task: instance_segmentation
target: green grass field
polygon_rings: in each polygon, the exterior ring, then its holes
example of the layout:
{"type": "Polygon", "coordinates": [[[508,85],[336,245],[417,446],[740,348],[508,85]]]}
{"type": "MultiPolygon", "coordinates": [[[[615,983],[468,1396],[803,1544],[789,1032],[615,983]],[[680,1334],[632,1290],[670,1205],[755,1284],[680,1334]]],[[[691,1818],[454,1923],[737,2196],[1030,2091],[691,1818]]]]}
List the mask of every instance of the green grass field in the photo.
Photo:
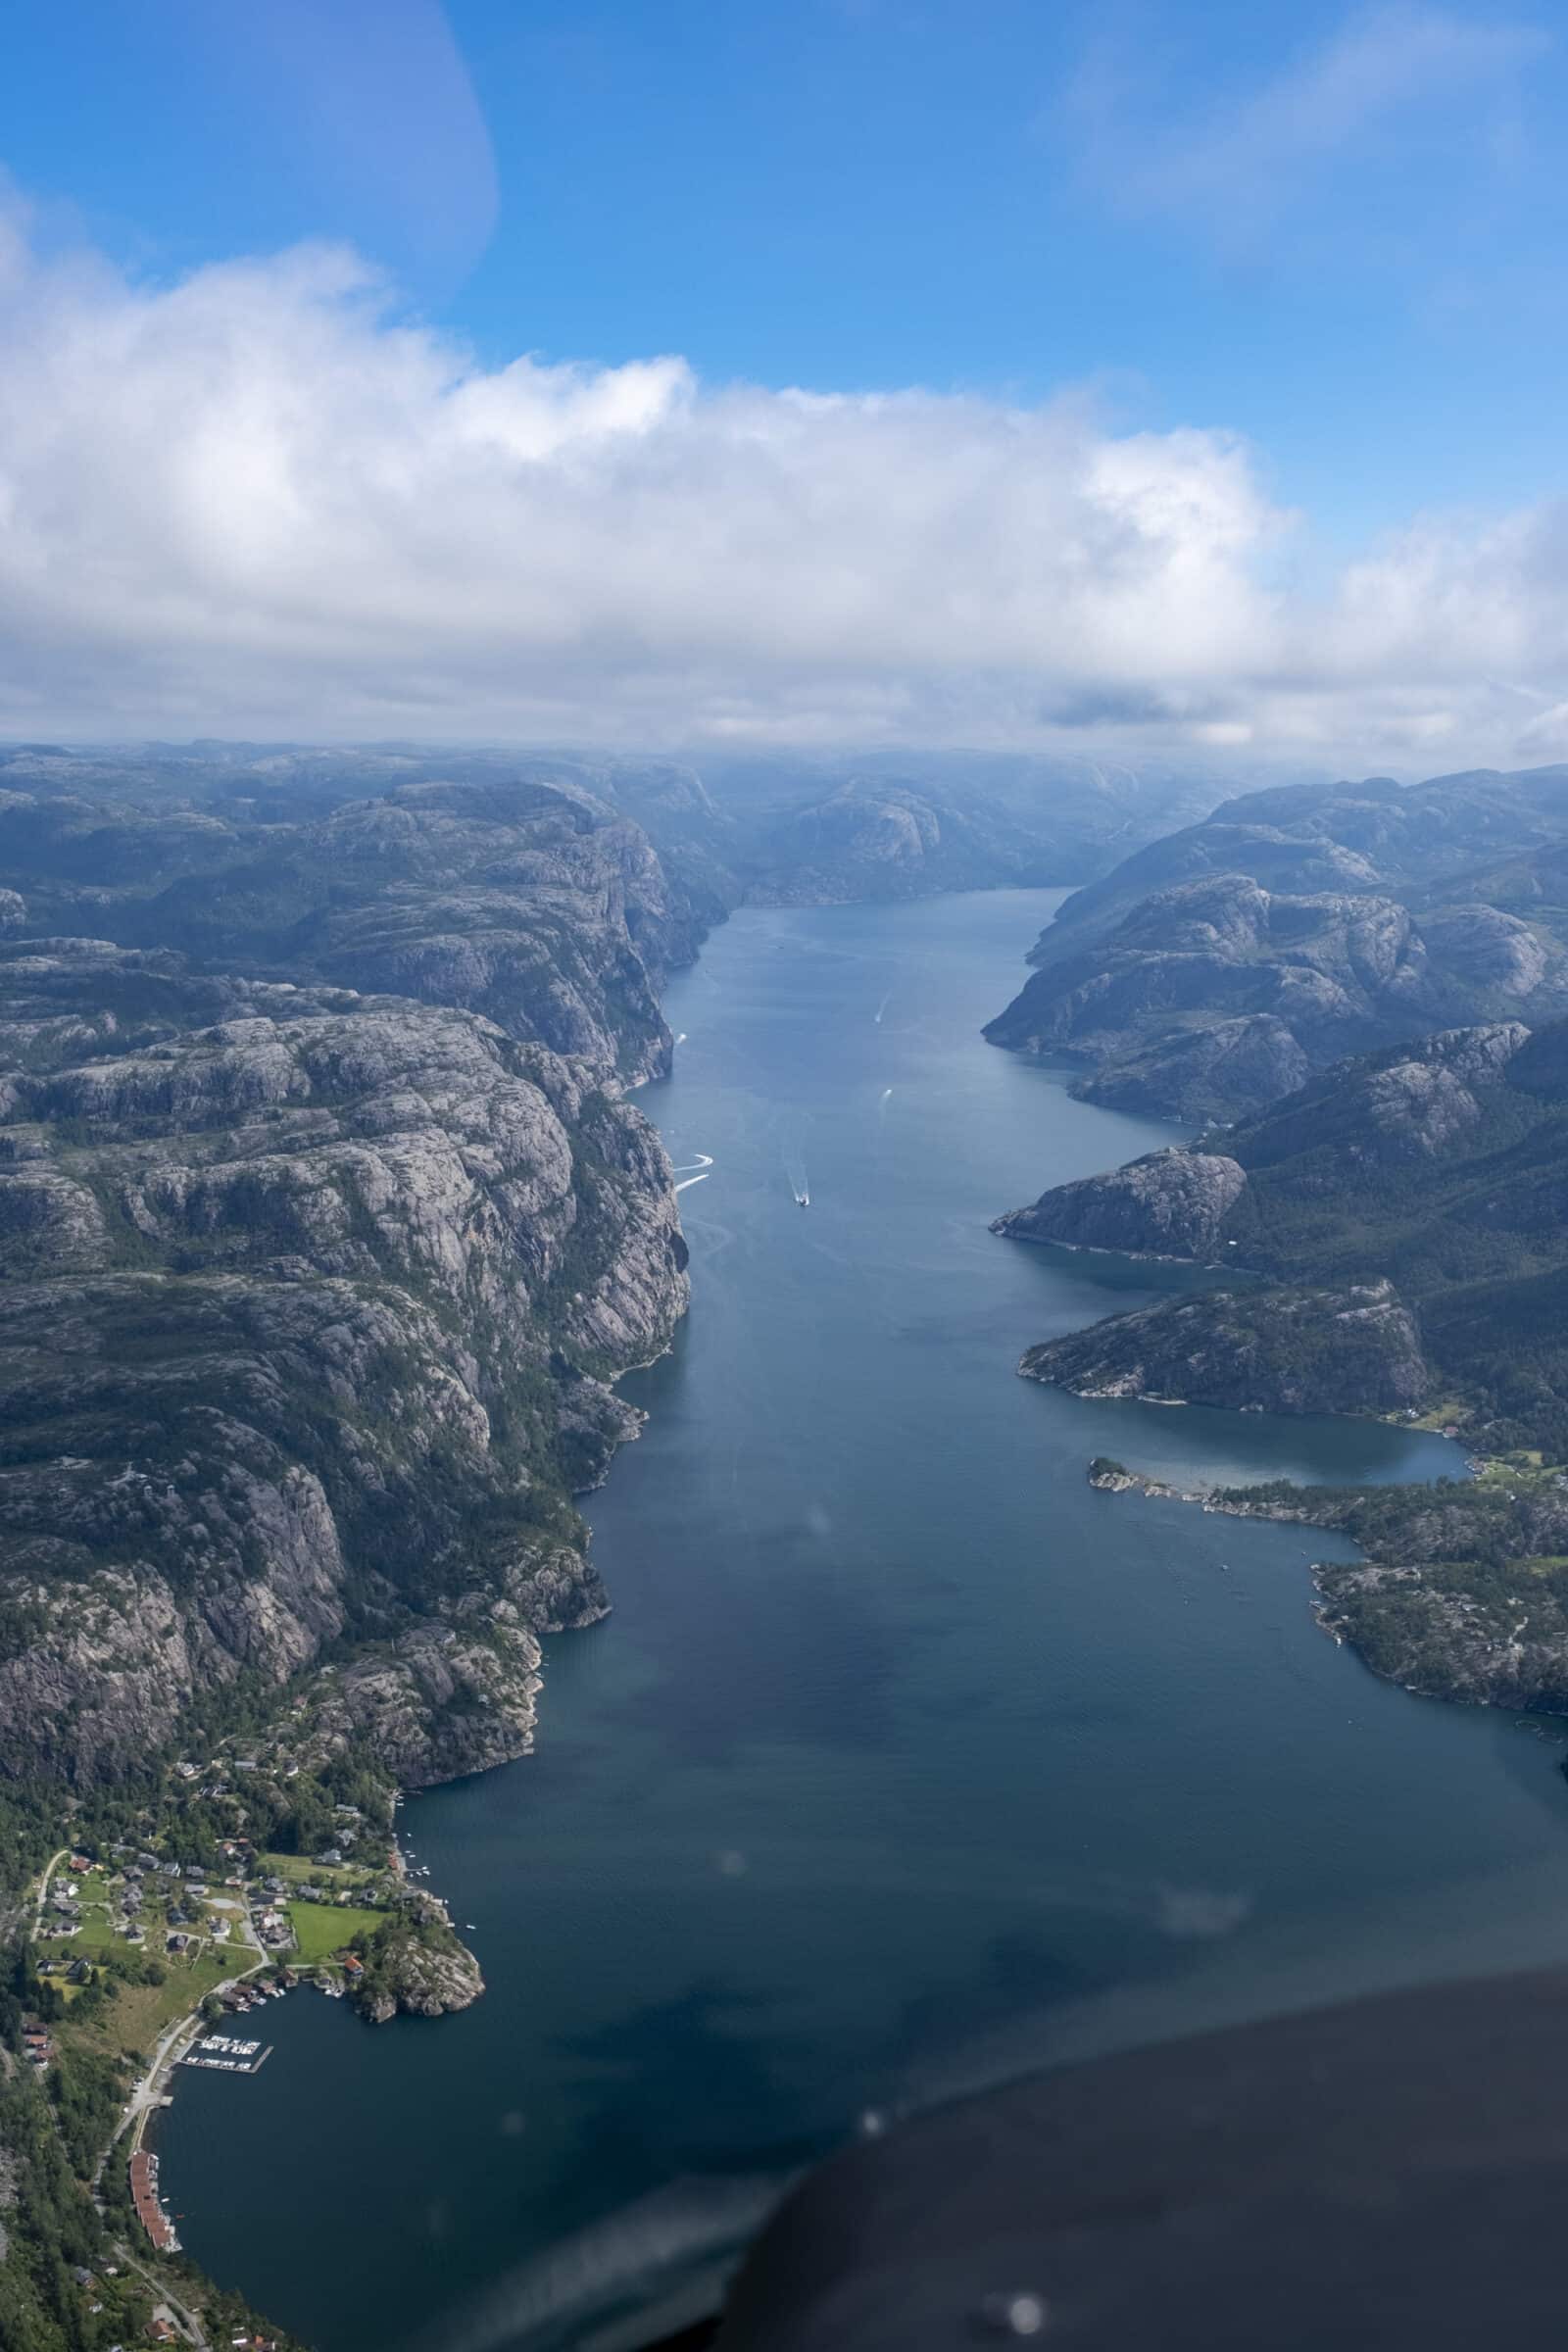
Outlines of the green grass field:
{"type": "Polygon", "coordinates": [[[378,1926],[386,1914],[348,1906],[322,1905],[304,1902],[288,1902],[287,1911],[298,1943],[297,1959],[309,1963],[319,1962],[349,1942],[357,1933],[378,1926]]]}
{"type": "Polygon", "coordinates": [[[256,1961],[254,1953],[237,1954],[229,1960],[204,1955],[196,1960],[158,1953],[153,1954],[167,1967],[166,1983],[158,1986],[122,1985],[114,2002],[78,2027],[69,2020],[73,2037],[90,2049],[146,2054],[169,2024],[197,2005],[204,1994],[256,1961]]]}
{"type": "Polygon", "coordinates": [[[349,1862],[339,1866],[320,1865],[301,1856],[265,1853],[258,1858],[262,1873],[283,1879],[290,1886],[305,1883],[330,1888],[334,1893],[345,1888],[354,1890],[370,1883],[385,1872],[349,1862]]]}
{"type": "Polygon", "coordinates": [[[1404,1426],[1438,1433],[1450,1424],[1462,1429],[1470,1416],[1468,1407],[1459,1400],[1451,1397],[1444,1399],[1404,1426]]]}

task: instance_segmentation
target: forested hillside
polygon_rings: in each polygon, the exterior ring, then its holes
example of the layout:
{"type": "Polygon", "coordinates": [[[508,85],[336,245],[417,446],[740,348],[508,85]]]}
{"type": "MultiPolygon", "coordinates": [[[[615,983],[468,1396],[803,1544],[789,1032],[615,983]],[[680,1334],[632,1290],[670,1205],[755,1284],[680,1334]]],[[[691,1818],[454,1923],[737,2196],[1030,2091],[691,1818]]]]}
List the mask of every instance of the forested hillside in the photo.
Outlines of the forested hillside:
{"type": "MultiPolygon", "coordinates": [[[[1174,1256],[1327,1286],[1392,1284],[1419,1338],[1407,1394],[1384,1404],[1452,1402],[1454,1414],[1489,1446],[1530,1446],[1568,1455],[1568,1023],[1531,1033],[1517,1023],[1448,1033],[1345,1064],[1242,1126],[1053,1191],[998,1222],[1013,1238],[1174,1256]]],[[[1281,1350],[1331,1348],[1332,1331],[1309,1315],[1291,1341],[1268,1290],[1240,1293],[1234,1302],[1171,1302],[1138,1322],[1117,1318],[1042,1353],[1038,1372],[1073,1363],[1104,1380],[1118,1351],[1133,1343],[1160,1359],[1166,1392],[1210,1396],[1191,1352],[1200,1323],[1226,1313],[1260,1326],[1275,1317],[1281,1350]]],[[[1333,1370],[1326,1368],[1312,1393],[1332,1405],[1333,1370]]]]}

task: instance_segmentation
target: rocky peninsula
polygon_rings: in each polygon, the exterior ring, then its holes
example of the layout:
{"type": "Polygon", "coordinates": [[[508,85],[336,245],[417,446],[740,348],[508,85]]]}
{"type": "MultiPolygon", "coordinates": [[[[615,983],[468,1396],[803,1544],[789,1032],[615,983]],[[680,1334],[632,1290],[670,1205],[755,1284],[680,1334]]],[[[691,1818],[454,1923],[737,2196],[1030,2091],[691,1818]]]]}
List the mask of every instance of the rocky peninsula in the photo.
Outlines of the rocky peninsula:
{"type": "Polygon", "coordinates": [[[428,2018],[467,2008],[486,1988],[476,1960],[454,1933],[442,1907],[425,1898],[401,1908],[374,1932],[358,1939],[354,1948],[361,1965],[350,1995],[359,2014],[371,2024],[385,2024],[401,2013],[428,2018]]]}
{"type": "Polygon", "coordinates": [[[1559,1311],[1568,1284],[1562,1171],[1568,1141],[1568,1024],[1503,1022],[1448,1031],[1344,1062],[1249,1121],[1053,1190],[998,1220],[993,1230],[1018,1240],[1173,1259],[1250,1277],[1107,1320],[1030,1353],[1023,1369],[1091,1394],[1145,1395],[1275,1409],[1416,1413],[1437,1410],[1489,1454],[1526,1446],[1568,1461],[1568,1357],[1559,1311]]]}
{"type": "Polygon", "coordinates": [[[1317,1619],[1330,1634],[1351,1645],[1375,1672],[1421,1695],[1558,1713],[1568,1712],[1568,1475],[1521,1458],[1485,1463],[1475,1480],[1423,1487],[1311,1488],[1277,1482],[1251,1487],[1174,1487],[1099,1456],[1089,1467],[1089,1484],[1107,1494],[1134,1494],[1194,1504],[1209,1512],[1332,1529],[1351,1539],[1363,1556],[1354,1562],[1313,1562],[1317,1619]]]}
{"type": "MultiPolygon", "coordinates": [[[[1248,1120],[1053,1191],[998,1221],[995,1231],[1046,1246],[1103,1250],[1223,1270],[1210,1290],[1164,1299],[1026,1351],[1020,1372],[1087,1396],[1199,1402],[1232,1409],[1377,1414],[1461,1432],[1485,1469],[1475,1481],[1405,1489],[1203,1491],[1203,1507],[1334,1527],[1361,1547],[1361,1562],[1316,1567],[1319,1619],[1387,1676],[1424,1693],[1559,1711],[1568,1705],[1568,1233],[1562,1173],[1568,1152],[1568,1023],[1499,1020],[1452,1030],[1348,1059],[1248,1120]]],[[[1149,1484],[1102,1463],[1096,1484],[1149,1484]]]]}
{"type": "Polygon", "coordinates": [[[1018,1367],[1024,1377],[1068,1389],[1079,1396],[1205,1404],[1253,1412],[1298,1413],[1354,1412],[1386,1413],[1420,1407],[1432,1385],[1413,1318],[1387,1281],[1340,1288],[1274,1285],[1258,1290],[1221,1291],[1121,1315],[1027,1350],[1018,1367]]]}

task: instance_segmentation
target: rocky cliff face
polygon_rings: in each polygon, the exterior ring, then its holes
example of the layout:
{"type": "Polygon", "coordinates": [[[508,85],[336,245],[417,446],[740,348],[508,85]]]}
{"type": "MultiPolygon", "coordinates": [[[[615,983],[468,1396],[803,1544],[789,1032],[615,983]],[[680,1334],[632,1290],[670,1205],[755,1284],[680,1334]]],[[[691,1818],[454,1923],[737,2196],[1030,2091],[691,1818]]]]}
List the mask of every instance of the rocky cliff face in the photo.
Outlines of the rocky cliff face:
{"type": "Polygon", "coordinates": [[[1311,1075],[1314,1062],[1291,1026],[1275,1013],[1257,1013],[1210,1020],[1194,1019],[1179,1027],[1157,1027],[1144,1044],[1131,1037],[1074,1083],[1072,1090],[1079,1099],[1137,1113],[1156,1109],[1160,1114],[1198,1123],[1230,1117],[1245,1105],[1274,1102],[1298,1089],[1311,1075]]]}
{"type": "Polygon", "coordinates": [[[219,889],[203,875],[181,881],[122,913],[120,936],[179,946],[220,959],[483,1012],[510,1032],[631,1082],[667,1068],[669,1047],[656,993],[665,971],[695,955],[702,924],[667,879],[642,831],[572,785],[537,783],[506,787],[430,783],[402,787],[383,800],[347,804],[317,824],[299,828],[227,870],[219,889]]]}
{"type": "Polygon", "coordinates": [[[1413,1036],[1501,1010],[1544,1018],[1568,1008],[1568,958],[1558,945],[1498,909],[1470,905],[1417,917],[1401,905],[1379,895],[1281,896],[1241,873],[1177,884],[1138,904],[1105,939],[1048,963],[985,1032],[992,1042],[1036,1055],[1067,1055],[1093,1064],[1079,1091],[1097,1100],[1191,1119],[1233,1118],[1293,1091],[1313,1071],[1395,1036],[1413,1036]]]}
{"type": "MultiPolygon", "coordinates": [[[[1568,1267],[1568,1023],[1531,1033],[1515,1022],[1449,1032],[1338,1066],[1269,1110],[1195,1148],[1150,1154],[1126,1167],[1056,1188],[999,1221],[996,1230],[1016,1238],[1218,1263],[1298,1285],[1364,1286],[1391,1272],[1420,1334],[1420,1352],[1457,1416],[1460,1398],[1507,1432],[1497,1443],[1559,1447],[1568,1437],[1568,1353],[1558,1336],[1568,1267]]],[[[1195,1363],[1233,1337],[1231,1307],[1192,1300],[1181,1309],[1195,1363]],[[1200,1347],[1205,1316],[1214,1328],[1200,1347]]],[[[1338,1404],[1328,1372],[1327,1409],[1366,1409],[1373,1391],[1349,1361],[1338,1404]]],[[[1246,1294],[1250,1318],[1268,1316],[1284,1294],[1267,1287],[1246,1294]]],[[[1158,1367],[1172,1394],[1187,1394],[1174,1353],[1158,1367]]],[[[1396,1401],[1400,1382],[1380,1389],[1396,1401]]]]}
{"type": "Polygon", "coordinates": [[[1246,1172],[1235,1160],[1220,1154],[1173,1149],[1148,1155],[1118,1169],[1052,1189],[1033,1204],[999,1217],[990,1230],[1012,1239],[1054,1243],[1069,1247],[1206,1260],[1223,1249],[1225,1219],[1247,1186],[1246,1172]]]}
{"type": "Polygon", "coordinates": [[[791,811],[762,833],[749,853],[749,898],[760,904],[812,905],[918,897],[942,891],[994,887],[1003,882],[1048,883],[1055,873],[1048,839],[1007,812],[968,797],[958,803],[892,783],[853,779],[821,799],[791,811]]]}
{"type": "Polygon", "coordinates": [[[1446,1219],[1469,1182],[1486,1185],[1487,1199],[1471,1213],[1493,1231],[1527,1231],[1543,1222],[1542,1185],[1558,1152],[1557,1119],[1568,1099],[1568,1054],[1557,1056],[1554,1043],[1568,1023],[1533,1034],[1517,1022],[1448,1032],[1339,1065],[1257,1117],[1192,1147],[1174,1148],[1053,1190],[996,1221],[992,1230],[1020,1239],[1220,1263],[1235,1250],[1245,1265],[1280,1271],[1331,1271],[1356,1262],[1347,1235],[1392,1219],[1407,1232],[1413,1215],[1446,1219]],[[1511,1163],[1494,1169],[1485,1164],[1491,1149],[1503,1142],[1524,1145],[1511,1163]]]}
{"type": "Polygon", "coordinates": [[[1469,771],[1403,788],[1391,779],[1268,789],[1224,801],[1199,822],[1188,823],[1140,848],[1067,901],[1030,958],[1044,965],[1080,952],[1090,941],[1108,935],[1141,903],[1173,885],[1240,874],[1277,895],[1382,895],[1414,908],[1473,901],[1528,917],[1543,902],[1531,879],[1559,859],[1568,836],[1568,768],[1557,766],[1520,772],[1469,771]]]}
{"type": "Polygon", "coordinates": [[[1248,1116],[1345,1055],[1441,1028],[1517,1017],[1535,1024],[1568,1012],[1560,882],[1568,856],[1568,769],[1508,776],[1485,772],[1439,779],[1405,791],[1390,781],[1257,793],[1224,804],[1208,818],[1144,847],[1067,901],[1030,956],[1041,969],[986,1032],[995,1042],[1031,1054],[1073,1058],[1086,1066],[1076,1091],[1093,1100],[1200,1122],[1248,1116]]]}
{"type": "Polygon", "coordinates": [[[543,1675],[539,1635],[581,1629],[608,1614],[610,1602],[596,1569],[574,1543],[530,1532],[512,1557],[492,1560],[485,1583],[430,1598],[426,1612],[389,1640],[369,1642],[345,1665],[327,1664],[301,1680],[291,1697],[291,1748],[300,1761],[318,1767],[359,1744],[376,1755],[402,1788],[420,1788],[486,1769],[531,1750],[543,1675]]]}
{"type": "Polygon", "coordinates": [[[361,2015],[373,2025],[388,2022],[400,2012],[430,2018],[466,2007],[486,1989],[476,1960],[453,1933],[443,1911],[428,1898],[415,1894],[365,1943],[362,1972],[353,1988],[353,2000],[361,2015]]]}
{"type": "MultiPolygon", "coordinates": [[[[0,749],[1,860],[14,865],[16,889],[38,888],[33,928],[191,947],[256,967],[256,958],[322,907],[323,867],[311,849],[343,856],[358,825],[337,822],[348,808],[432,815],[443,803],[445,847],[463,852],[444,866],[372,861],[355,879],[354,899],[407,882],[457,893],[449,927],[463,935],[481,914],[462,900],[486,886],[486,828],[544,840],[546,797],[590,812],[599,852],[617,823],[633,852],[623,870],[629,935],[649,971],[748,897],[769,904],[828,904],[1029,882],[1082,881],[1136,845],[1212,807],[1218,785],[1200,771],[1069,757],[929,754],[713,759],[703,765],[634,755],[516,755],[466,748],[225,746],[209,744],[86,751],[45,746],[0,749]],[[189,883],[228,878],[220,928],[199,938],[176,927],[192,910],[189,883]],[[639,861],[636,840],[656,852],[657,873],[639,861]],[[465,824],[476,830],[466,851],[455,838],[465,824]],[[120,911],[139,900],[146,923],[120,911]]],[[[510,935],[520,911],[504,874],[492,926],[510,935]]],[[[567,884],[574,894],[598,856],[579,843],[567,884]]],[[[409,980],[380,974],[370,984],[407,992],[409,980]]],[[[580,897],[568,929],[582,937],[580,897]]],[[[495,1000],[477,1007],[506,1018],[495,1000]]]]}
{"type": "Polygon", "coordinates": [[[220,815],[183,808],[7,795],[4,860],[27,903],[28,930],[91,935],[154,951],[174,947],[213,967],[302,982],[325,982],[480,1011],[509,1031],[627,1084],[668,1068],[669,1042],[656,995],[665,971],[695,955],[705,918],[665,873],[642,829],[572,782],[529,780],[485,784],[430,781],[401,785],[382,799],[348,802],[313,822],[261,826],[234,809],[220,815]]]}
{"type": "Polygon", "coordinates": [[[1027,1351],[1019,1366],[1022,1375],[1092,1397],[1152,1398],[1267,1412],[1386,1412],[1421,1405],[1431,1384],[1414,1320],[1386,1281],[1340,1289],[1274,1287],[1266,1291],[1210,1294],[1114,1317],[1027,1351]]]}
{"type": "Polygon", "coordinates": [[[569,1500],[636,1423],[605,1381],[661,1350],[686,1301],[685,1255],[663,1152],[648,1124],[597,1075],[465,1009],[191,973],[177,956],[53,940],[0,950],[0,1766],[83,1780],[117,1772],[163,1743],[193,1695],[240,1680],[283,1689],[336,1642],[366,1653],[311,1689],[316,1739],[361,1739],[411,1784],[522,1751],[531,1734],[542,1629],[587,1621],[605,1607],[569,1500]]]}

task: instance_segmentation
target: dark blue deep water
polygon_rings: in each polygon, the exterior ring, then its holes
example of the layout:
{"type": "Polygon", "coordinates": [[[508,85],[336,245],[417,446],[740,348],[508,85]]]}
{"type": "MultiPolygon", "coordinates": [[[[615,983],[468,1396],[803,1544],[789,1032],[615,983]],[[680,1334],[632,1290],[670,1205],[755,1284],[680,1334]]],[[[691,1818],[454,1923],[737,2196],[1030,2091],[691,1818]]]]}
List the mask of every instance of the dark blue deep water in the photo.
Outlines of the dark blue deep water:
{"type": "Polygon", "coordinates": [[[1188,1277],[1004,1244],[986,1221],[1045,1187],[1171,1139],[1170,1130],[1072,1102],[1060,1078],[986,1048],[979,1026],[1007,1001],[1054,895],[1017,892],[878,908],[742,912],[668,992],[677,1075],[643,1098],[681,1167],[710,1153],[711,1175],[682,1193],[695,1303],[672,1356],[626,1385],[652,1418],[590,1508],[614,1615],[551,1646],[536,1756],[409,1803],[404,1829],[482,1958],[489,1995],[461,2018],[372,2031],[312,1992],[269,2011],[277,2053],[254,2081],[186,2073],[161,2132],[165,2180],[194,2255],[326,2352],[582,2340],[593,2309],[680,2280],[749,2226],[790,2168],[857,2128],[857,2121],[1049,2060],[1374,1985],[1568,1955],[1568,1797],[1554,1741],[1516,1720],[1421,1702],[1376,1682],[1313,1624],[1305,1561],[1332,1540],[1089,1491],[1084,1466],[1101,1449],[1165,1475],[1430,1478],[1461,1467],[1451,1446],[1377,1426],[1083,1403],[1014,1378],[1021,1348],[1188,1277]]]}

